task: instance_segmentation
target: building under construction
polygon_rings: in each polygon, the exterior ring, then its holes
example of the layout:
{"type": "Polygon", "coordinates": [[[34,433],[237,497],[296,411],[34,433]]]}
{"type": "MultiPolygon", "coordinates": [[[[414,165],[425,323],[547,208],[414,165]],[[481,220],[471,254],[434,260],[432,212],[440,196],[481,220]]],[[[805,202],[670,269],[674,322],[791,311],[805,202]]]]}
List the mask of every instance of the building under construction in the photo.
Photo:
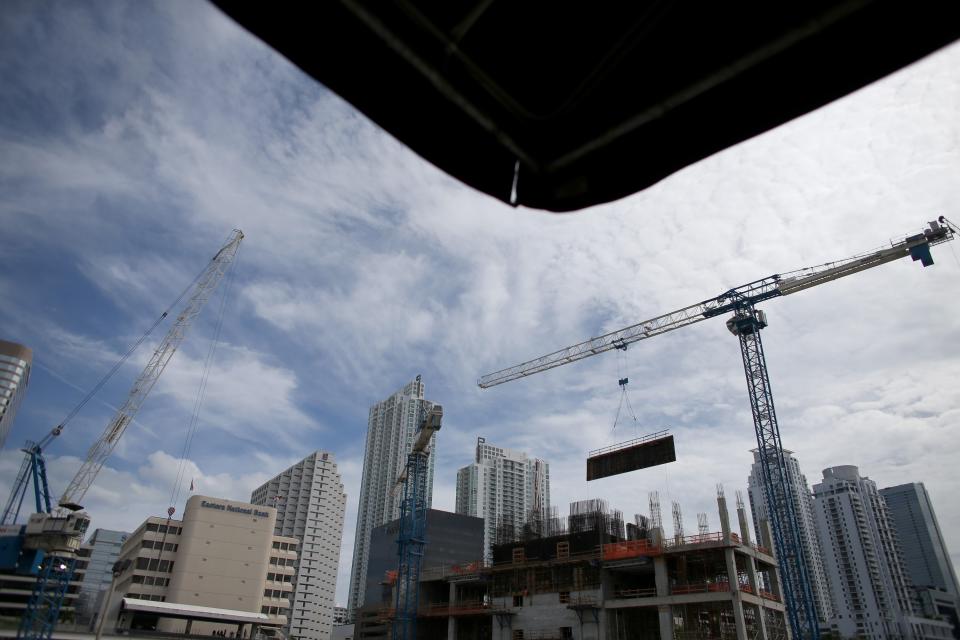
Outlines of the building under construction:
{"type": "MultiPolygon", "coordinates": [[[[684,535],[679,506],[674,504],[674,535],[665,535],[655,499],[649,516],[638,516],[630,523],[600,500],[572,503],[567,518],[540,514],[519,531],[499,530],[490,566],[477,560],[434,567],[422,573],[417,638],[520,640],[682,640],[686,639],[777,640],[788,637],[775,558],[768,547],[752,543],[742,502],[738,503],[739,533],[732,531],[723,492],[718,493],[719,531],[709,531],[705,514],[699,514],[697,534],[684,535]]],[[[390,609],[366,612],[366,624],[358,619],[357,638],[385,637],[386,628],[373,622],[390,620],[390,609]]]]}

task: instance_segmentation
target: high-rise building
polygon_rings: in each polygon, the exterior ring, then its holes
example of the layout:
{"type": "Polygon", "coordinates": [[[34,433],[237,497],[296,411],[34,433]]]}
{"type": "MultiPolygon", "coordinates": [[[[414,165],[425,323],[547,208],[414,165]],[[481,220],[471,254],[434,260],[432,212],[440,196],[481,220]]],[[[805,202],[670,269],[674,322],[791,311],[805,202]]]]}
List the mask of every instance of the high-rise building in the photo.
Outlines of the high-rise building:
{"type": "Polygon", "coordinates": [[[80,591],[77,604],[79,621],[87,622],[98,614],[97,606],[99,593],[109,588],[112,578],[112,568],[119,556],[122,547],[130,533],[98,528],[78,550],[75,578],[80,582],[80,591]]]}
{"type": "Polygon", "coordinates": [[[929,495],[923,483],[910,483],[881,489],[880,493],[884,497],[897,530],[905,566],[918,598],[919,603],[925,615],[947,618],[954,626],[954,637],[960,638],[960,589],[954,568],[947,548],[929,495]]]}
{"type": "MultiPolygon", "coordinates": [[[[405,468],[407,457],[413,445],[421,419],[434,404],[424,399],[424,385],[419,374],[415,379],[386,399],[371,406],[369,411],[361,489],[360,493],[350,585],[348,608],[352,613],[364,603],[370,537],[372,529],[399,518],[402,493],[394,491],[396,481],[405,468]]],[[[435,455],[429,455],[426,484],[427,507],[431,507],[435,455]]],[[[436,433],[430,442],[430,450],[435,451],[436,433]]]]}
{"type": "Polygon", "coordinates": [[[884,498],[897,529],[907,571],[914,586],[923,587],[932,587],[960,596],[960,587],[929,496],[923,483],[910,483],[881,489],[880,493],[884,498]]]}
{"type": "Polygon", "coordinates": [[[346,504],[346,496],[339,472],[332,453],[316,451],[253,491],[251,498],[252,504],[272,506],[277,512],[275,535],[295,538],[300,541],[300,550],[296,573],[291,614],[285,631],[288,638],[310,640],[328,640],[334,623],[335,595],[346,504]]]}
{"type": "Polygon", "coordinates": [[[10,431],[19,406],[28,386],[30,373],[32,365],[32,350],[26,347],[16,343],[0,340],[0,448],[2,448],[10,431]]]}
{"type": "Polygon", "coordinates": [[[529,457],[526,453],[500,447],[488,443],[481,436],[477,441],[475,462],[459,470],[457,475],[456,498],[456,512],[484,519],[484,559],[489,562],[491,550],[498,529],[505,527],[514,531],[520,531],[525,523],[544,517],[550,504],[550,480],[548,463],[542,459],[529,457]]]}
{"type": "MultiPolygon", "coordinates": [[[[822,625],[827,623],[833,615],[828,583],[824,567],[823,548],[818,537],[814,508],[814,502],[808,482],[792,452],[788,450],[783,451],[791,484],[794,488],[794,510],[796,514],[804,556],[807,562],[807,571],[817,615],[822,625]]],[[[753,450],[754,461],[748,481],[748,492],[755,533],[762,531],[760,520],[770,520],[762,477],[762,467],[758,448],[753,450]]]]}
{"type": "Polygon", "coordinates": [[[831,628],[845,637],[865,638],[869,640],[949,638],[952,630],[950,623],[920,618],[913,609],[909,578],[903,564],[894,522],[883,497],[872,480],[860,475],[857,466],[846,465],[824,469],[822,482],[814,486],[815,510],[820,540],[824,547],[825,567],[830,586],[834,615],[831,621],[831,628]]]}
{"type": "Polygon", "coordinates": [[[126,567],[116,580],[105,622],[111,636],[118,630],[125,635],[136,629],[155,630],[169,634],[230,635],[238,638],[255,637],[260,628],[281,629],[287,622],[299,542],[293,538],[274,535],[276,512],[273,508],[194,494],[186,503],[182,520],[150,517],[128,537],[121,550],[119,561],[126,567]]]}

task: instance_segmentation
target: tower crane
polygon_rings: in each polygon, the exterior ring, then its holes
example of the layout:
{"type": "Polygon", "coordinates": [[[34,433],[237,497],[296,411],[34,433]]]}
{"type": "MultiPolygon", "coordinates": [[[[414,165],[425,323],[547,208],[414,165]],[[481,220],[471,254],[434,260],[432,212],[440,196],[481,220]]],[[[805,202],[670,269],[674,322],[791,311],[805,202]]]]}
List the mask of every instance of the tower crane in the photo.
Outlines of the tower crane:
{"type": "Polygon", "coordinates": [[[766,314],[755,305],[773,298],[788,295],[909,256],[926,267],[933,264],[930,247],[953,239],[956,228],[942,216],[920,233],[911,235],[884,248],[845,259],[783,274],[776,274],[731,289],[717,296],[680,309],[483,376],[477,381],[480,388],[488,388],[612,350],[711,318],[730,313],[726,328],[739,339],[759,451],[766,499],[782,580],[785,601],[793,638],[819,640],[819,628],[794,505],[795,488],[787,471],[760,334],[767,325],[766,314]]]}
{"type": "Polygon", "coordinates": [[[4,515],[6,520],[11,504],[22,501],[29,477],[33,476],[38,513],[33,513],[19,533],[21,547],[28,562],[20,562],[16,570],[29,574],[37,572],[37,580],[18,629],[18,638],[50,638],[59,618],[59,613],[75,567],[76,553],[91,519],[80,504],[102,466],[114,449],[186,335],[193,322],[215,291],[235,258],[244,234],[235,228],[224,246],[216,253],[194,282],[186,304],[136,380],[125,401],[112,418],[101,436],[89,450],[85,460],[59,500],[55,513],[51,508],[42,451],[62,432],[67,419],[37,443],[27,443],[25,459],[4,515]]]}
{"type": "Polygon", "coordinates": [[[424,406],[424,412],[404,470],[395,484],[395,490],[402,487],[402,495],[398,540],[398,566],[395,587],[395,614],[391,639],[396,640],[414,640],[416,636],[416,624],[419,596],[419,583],[425,539],[428,504],[427,486],[430,445],[434,434],[440,430],[443,413],[441,405],[434,405],[428,409],[424,406]]]}

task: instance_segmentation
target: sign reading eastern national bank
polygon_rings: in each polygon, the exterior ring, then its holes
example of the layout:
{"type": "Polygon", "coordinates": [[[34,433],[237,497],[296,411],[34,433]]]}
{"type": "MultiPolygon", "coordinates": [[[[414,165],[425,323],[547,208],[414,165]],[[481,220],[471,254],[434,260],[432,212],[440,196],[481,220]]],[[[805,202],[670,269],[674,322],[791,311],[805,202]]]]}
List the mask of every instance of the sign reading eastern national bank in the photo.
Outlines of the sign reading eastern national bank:
{"type": "Polygon", "coordinates": [[[243,508],[228,504],[210,502],[203,500],[201,503],[201,507],[206,508],[259,517],[269,517],[269,512],[260,511],[254,508],[243,508]]]}

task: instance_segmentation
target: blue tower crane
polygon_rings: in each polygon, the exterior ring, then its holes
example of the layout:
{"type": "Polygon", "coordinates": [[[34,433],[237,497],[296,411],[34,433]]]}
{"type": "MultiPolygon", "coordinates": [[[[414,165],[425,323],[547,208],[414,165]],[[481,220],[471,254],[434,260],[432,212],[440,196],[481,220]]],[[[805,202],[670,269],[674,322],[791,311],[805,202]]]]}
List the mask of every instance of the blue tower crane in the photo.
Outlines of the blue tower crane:
{"type": "Polygon", "coordinates": [[[434,405],[428,409],[424,409],[414,443],[408,456],[404,471],[398,479],[395,488],[403,487],[398,538],[398,563],[397,576],[394,588],[395,612],[392,628],[391,640],[414,640],[416,636],[416,623],[419,604],[419,581],[426,538],[426,521],[429,501],[427,493],[428,461],[432,437],[441,427],[443,408],[439,405],[434,405]]]}
{"type": "Polygon", "coordinates": [[[793,637],[799,640],[819,640],[820,634],[795,506],[796,489],[787,470],[760,333],[767,324],[765,314],[755,305],[766,300],[794,293],[906,257],[919,261],[925,267],[933,264],[930,247],[953,239],[956,228],[942,216],[938,220],[930,222],[927,229],[878,250],[817,266],[771,276],[732,289],[715,297],[481,377],[477,384],[482,388],[488,388],[615,349],[720,315],[733,314],[727,322],[728,329],[739,339],[760,457],[765,492],[789,621],[793,637]]]}

